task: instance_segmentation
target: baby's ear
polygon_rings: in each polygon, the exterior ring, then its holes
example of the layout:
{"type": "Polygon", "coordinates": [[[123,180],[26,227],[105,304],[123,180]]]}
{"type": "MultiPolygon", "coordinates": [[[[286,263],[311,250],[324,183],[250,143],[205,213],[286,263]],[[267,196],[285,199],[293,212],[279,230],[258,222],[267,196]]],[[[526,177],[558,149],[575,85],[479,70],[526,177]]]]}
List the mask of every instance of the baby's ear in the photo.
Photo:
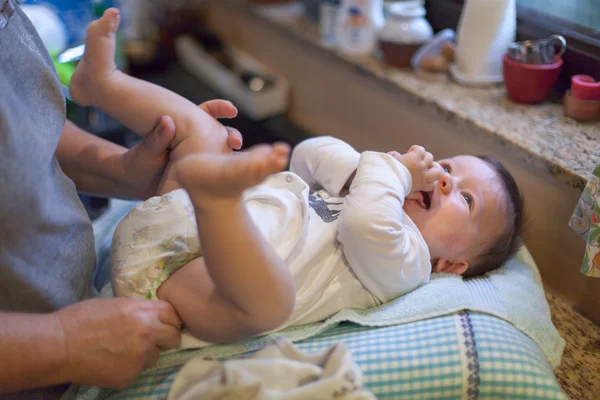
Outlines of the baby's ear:
{"type": "Polygon", "coordinates": [[[467,271],[468,267],[468,262],[464,260],[454,262],[449,260],[440,258],[436,261],[434,261],[433,272],[438,272],[450,273],[458,275],[462,275],[467,271]]]}

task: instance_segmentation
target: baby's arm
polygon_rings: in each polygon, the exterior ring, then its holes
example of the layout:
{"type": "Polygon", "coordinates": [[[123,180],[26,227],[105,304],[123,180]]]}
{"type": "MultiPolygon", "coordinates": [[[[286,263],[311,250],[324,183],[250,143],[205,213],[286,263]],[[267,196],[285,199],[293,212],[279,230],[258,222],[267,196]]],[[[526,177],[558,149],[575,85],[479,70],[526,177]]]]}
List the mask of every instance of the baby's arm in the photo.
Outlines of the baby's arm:
{"type": "Polygon", "coordinates": [[[356,175],[350,187],[350,193],[345,198],[344,208],[340,215],[338,227],[338,240],[342,243],[344,254],[355,274],[367,289],[383,303],[415,289],[428,281],[431,269],[430,256],[426,243],[417,228],[412,224],[402,208],[407,195],[411,190],[412,182],[411,174],[405,166],[388,154],[372,152],[366,152],[361,155],[356,175]]]}
{"type": "Polygon", "coordinates": [[[345,186],[349,179],[355,171],[359,162],[360,154],[348,144],[338,139],[331,137],[318,137],[306,140],[300,143],[295,147],[291,157],[290,170],[300,176],[310,187],[319,186],[323,188],[332,195],[338,196],[345,186]]]}
{"type": "Polygon", "coordinates": [[[87,32],[85,53],[73,76],[70,87],[71,95],[78,104],[94,106],[116,118],[133,131],[141,135],[149,133],[164,114],[173,118],[177,131],[171,147],[177,149],[171,155],[177,159],[187,154],[203,151],[216,152],[228,152],[227,131],[220,123],[185,98],[154,84],[131,77],[117,70],[114,63],[115,47],[115,34],[119,21],[118,11],[114,8],[106,11],[102,18],[91,23],[87,32]],[[177,147],[183,140],[187,140],[185,146],[177,147]]]}

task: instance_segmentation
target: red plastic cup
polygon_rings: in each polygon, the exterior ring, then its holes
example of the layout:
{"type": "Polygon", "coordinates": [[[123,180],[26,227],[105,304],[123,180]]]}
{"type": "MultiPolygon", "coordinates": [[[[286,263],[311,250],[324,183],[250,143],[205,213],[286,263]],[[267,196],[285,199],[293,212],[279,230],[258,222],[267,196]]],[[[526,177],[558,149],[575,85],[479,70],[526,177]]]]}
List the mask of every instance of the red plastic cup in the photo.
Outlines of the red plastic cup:
{"type": "Polygon", "coordinates": [[[595,101],[600,100],[600,82],[596,82],[596,81],[593,77],[585,75],[576,75],[572,77],[571,86],[572,96],[578,99],[591,101],[595,101]]]}
{"type": "Polygon", "coordinates": [[[563,63],[562,58],[552,64],[525,64],[513,61],[506,54],[503,59],[503,70],[504,82],[510,99],[518,103],[527,104],[537,104],[541,103],[547,99],[558,79],[563,63]]]}

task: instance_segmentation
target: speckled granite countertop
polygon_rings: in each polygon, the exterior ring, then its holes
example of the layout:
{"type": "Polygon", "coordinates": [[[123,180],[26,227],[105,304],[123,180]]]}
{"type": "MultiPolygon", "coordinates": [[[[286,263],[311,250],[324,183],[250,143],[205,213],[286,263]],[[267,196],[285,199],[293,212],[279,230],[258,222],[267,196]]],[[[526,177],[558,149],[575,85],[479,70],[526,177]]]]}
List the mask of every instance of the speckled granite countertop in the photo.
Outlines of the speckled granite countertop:
{"type": "Polygon", "coordinates": [[[547,295],[551,310],[553,322],[560,334],[565,339],[566,344],[561,364],[555,372],[559,383],[571,400],[593,400],[600,399],[600,327],[576,312],[567,304],[561,300],[551,295],[547,295]]]}
{"type": "Polygon", "coordinates": [[[510,147],[509,151],[517,151],[525,161],[548,170],[556,177],[575,187],[582,189],[594,168],[600,161],[600,123],[582,124],[564,117],[562,106],[557,104],[546,104],[538,106],[519,105],[509,101],[502,86],[482,88],[469,88],[458,85],[442,74],[433,79],[419,76],[411,70],[397,70],[385,67],[374,58],[363,60],[350,59],[321,44],[316,25],[302,18],[284,19],[274,13],[264,12],[265,8],[240,3],[240,0],[227,0],[232,6],[241,7],[255,16],[273,24],[284,34],[294,37],[308,45],[317,48],[356,69],[357,73],[372,77],[376,83],[381,84],[415,103],[432,108],[449,121],[469,124],[476,128],[477,134],[492,135],[499,145],[510,147]]]}

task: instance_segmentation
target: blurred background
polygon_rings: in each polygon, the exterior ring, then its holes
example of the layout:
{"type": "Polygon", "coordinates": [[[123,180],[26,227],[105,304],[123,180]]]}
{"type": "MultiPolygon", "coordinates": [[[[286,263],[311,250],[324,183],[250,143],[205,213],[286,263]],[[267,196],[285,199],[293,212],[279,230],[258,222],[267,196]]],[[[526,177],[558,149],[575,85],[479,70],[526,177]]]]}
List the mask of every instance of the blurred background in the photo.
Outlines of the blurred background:
{"type": "MultiPolygon", "coordinates": [[[[197,104],[213,99],[220,98],[232,100],[240,108],[238,103],[219,88],[219,83],[210,86],[181,65],[175,51],[175,39],[182,35],[191,35],[200,46],[228,67],[233,68],[231,60],[227,61],[228,51],[218,36],[208,30],[202,23],[202,7],[206,1],[182,0],[44,0],[26,0],[20,2],[53,56],[62,83],[66,86],[81,54],[87,25],[102,14],[105,9],[113,6],[119,8],[122,16],[116,59],[119,68],[134,76],[156,83],[182,95],[197,104]]],[[[224,123],[239,130],[244,135],[244,149],[259,143],[283,141],[293,145],[308,136],[285,116],[284,104],[274,106],[275,110],[258,112],[240,109],[238,117],[224,123]]],[[[131,148],[139,141],[139,137],[111,117],[96,109],[81,107],[67,100],[67,117],[79,126],[99,136],[131,148]]],[[[248,71],[239,73],[244,84],[249,87],[265,86],[259,90],[268,96],[269,86],[274,86],[267,77],[255,76],[256,72],[248,71]]],[[[80,195],[92,219],[97,218],[107,207],[109,200],[80,195]]]]}
{"type": "MultiPolygon", "coordinates": [[[[323,62],[311,70],[291,65],[274,51],[269,53],[270,40],[259,22],[248,22],[247,15],[263,16],[290,28],[287,32],[319,39],[325,47],[334,47],[340,7],[351,1],[335,0],[92,0],[21,0],[24,9],[33,22],[53,57],[62,83],[66,86],[82,52],[86,26],[108,7],[115,6],[121,10],[122,18],[116,61],[119,68],[134,76],[153,82],[176,92],[197,104],[217,97],[230,100],[241,110],[238,117],[225,123],[238,129],[244,135],[244,147],[283,140],[292,146],[310,135],[334,132],[344,125],[340,118],[334,123],[319,111],[307,112],[310,108],[305,99],[304,79],[312,80],[323,72],[339,68],[323,62]],[[283,66],[294,73],[293,85],[281,71],[283,66]]],[[[356,1],[367,12],[354,22],[366,16],[367,25],[357,27],[367,34],[371,23],[376,32],[382,32],[378,45],[359,49],[341,43],[337,52],[352,56],[361,55],[388,67],[403,70],[411,67],[411,58],[417,49],[429,42],[435,34],[448,28],[456,30],[461,12],[468,3],[463,0],[380,0],[356,1]]],[[[557,33],[567,36],[569,47],[563,58],[565,62],[557,87],[561,95],[567,89],[572,75],[583,72],[600,79],[600,0],[506,0],[505,4],[517,7],[517,39],[541,38],[557,33]]],[[[136,145],[138,137],[101,111],[68,103],[68,118],[90,132],[128,147],[136,145]]],[[[101,214],[108,204],[108,200],[81,196],[92,218],[101,214]]],[[[449,61],[438,55],[434,69],[447,70],[449,61]]],[[[333,80],[324,78],[312,90],[315,96],[333,80]]],[[[374,112],[364,121],[385,118],[374,112]]],[[[385,131],[397,129],[389,123],[385,131]]],[[[321,58],[312,55],[305,61],[321,58]]],[[[349,130],[360,129],[355,123],[349,130]]]]}

